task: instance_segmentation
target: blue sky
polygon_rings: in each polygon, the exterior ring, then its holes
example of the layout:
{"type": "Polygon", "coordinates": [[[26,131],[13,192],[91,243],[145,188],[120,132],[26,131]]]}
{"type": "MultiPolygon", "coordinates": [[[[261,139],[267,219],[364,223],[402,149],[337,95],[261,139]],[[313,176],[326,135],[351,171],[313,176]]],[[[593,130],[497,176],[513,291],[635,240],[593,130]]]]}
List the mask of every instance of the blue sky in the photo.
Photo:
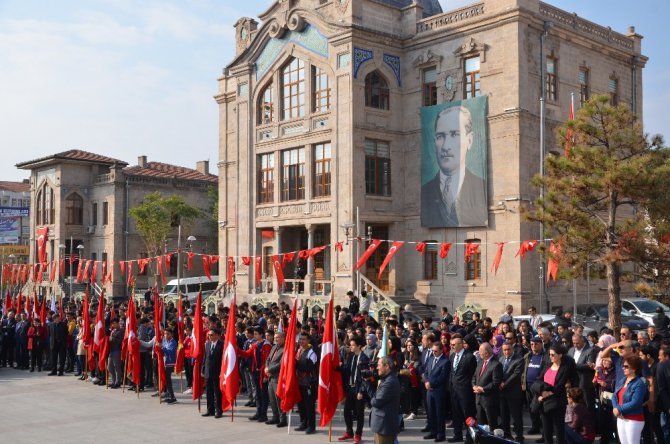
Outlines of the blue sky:
{"type": "MultiPolygon", "coordinates": [[[[134,164],[138,155],[147,155],[149,159],[194,167],[197,160],[210,160],[210,171],[215,173],[218,153],[218,110],[213,98],[222,69],[234,56],[234,23],[242,16],[256,17],[272,4],[272,0],[246,0],[242,2],[227,0],[60,0],[56,1],[0,0],[0,150],[3,160],[0,164],[0,180],[20,180],[28,174],[15,168],[14,164],[69,149],[82,149],[118,158],[134,164]]],[[[643,53],[651,58],[644,71],[644,110],[646,132],[670,135],[670,124],[664,116],[670,97],[670,63],[664,29],[670,6],[668,0],[645,0],[639,3],[621,0],[551,0],[551,4],[623,33],[633,24],[643,37],[643,53]]],[[[451,9],[472,2],[460,0],[441,0],[444,9],[451,9]]]]}

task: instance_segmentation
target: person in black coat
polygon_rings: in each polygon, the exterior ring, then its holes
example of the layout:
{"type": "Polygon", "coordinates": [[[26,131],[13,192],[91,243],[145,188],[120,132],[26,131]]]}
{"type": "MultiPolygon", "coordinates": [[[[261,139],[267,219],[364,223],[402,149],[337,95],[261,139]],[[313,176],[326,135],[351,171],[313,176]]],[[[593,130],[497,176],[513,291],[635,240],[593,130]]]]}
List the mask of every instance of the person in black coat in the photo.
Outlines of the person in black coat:
{"type": "Polygon", "coordinates": [[[368,387],[368,392],[371,399],[371,404],[372,408],[371,412],[370,427],[375,434],[375,444],[392,444],[395,440],[399,431],[399,422],[400,386],[394,366],[393,360],[389,356],[378,359],[377,368],[380,379],[376,392],[370,384],[368,387]]]}
{"type": "Polygon", "coordinates": [[[488,424],[491,430],[498,428],[498,422],[500,401],[499,395],[500,385],[502,381],[502,367],[493,354],[492,348],[490,344],[485,342],[480,345],[479,352],[481,359],[472,378],[473,391],[476,395],[477,422],[482,425],[488,424]]]}
{"type": "MultiPolygon", "coordinates": [[[[477,361],[474,355],[469,351],[465,350],[463,346],[464,342],[462,337],[455,333],[450,340],[451,353],[450,360],[451,375],[449,384],[450,388],[454,437],[448,439],[449,442],[458,442],[463,441],[463,426],[467,417],[474,417],[476,413],[475,400],[475,396],[472,390],[471,382],[477,366],[477,361]]],[[[466,441],[471,443],[472,439],[470,435],[466,433],[465,437],[466,441]]]]}
{"type": "Polygon", "coordinates": [[[436,342],[432,346],[432,355],[428,360],[423,376],[423,382],[426,389],[426,395],[429,419],[431,429],[424,439],[433,439],[437,442],[445,441],[445,408],[450,369],[449,361],[443,353],[442,343],[436,342]]]}
{"type": "Polygon", "coordinates": [[[2,336],[2,346],[0,349],[0,367],[6,367],[8,363],[10,367],[13,367],[15,342],[15,327],[16,323],[14,311],[9,311],[0,324],[0,333],[2,336]]]}
{"type": "Polygon", "coordinates": [[[62,377],[64,371],[66,352],[66,342],[68,333],[66,324],[62,322],[59,314],[55,313],[53,316],[52,321],[48,326],[49,342],[51,353],[51,359],[52,369],[49,375],[57,375],[56,364],[58,362],[58,375],[62,377]]]}
{"type": "Polygon", "coordinates": [[[360,442],[364,425],[364,416],[365,402],[364,395],[367,390],[367,383],[364,379],[362,372],[370,368],[370,362],[368,356],[361,352],[364,343],[362,338],[357,336],[349,340],[349,355],[346,361],[337,369],[341,372],[345,391],[345,401],[343,410],[344,414],[346,429],[345,434],[338,439],[343,441],[354,438],[360,442]],[[356,430],[354,435],[353,424],[356,419],[356,430]]]}
{"type": "Polygon", "coordinates": [[[353,291],[350,291],[346,293],[350,300],[349,305],[349,313],[352,317],[359,313],[360,307],[360,301],[358,297],[354,295],[353,291]]]}
{"type": "Polygon", "coordinates": [[[505,343],[502,347],[502,354],[499,358],[502,368],[502,381],[500,385],[500,411],[502,422],[502,427],[506,438],[511,439],[511,423],[510,418],[514,423],[514,429],[517,442],[523,442],[523,418],[522,409],[524,402],[524,395],[521,382],[524,365],[524,359],[515,354],[511,344],[505,343]]]}
{"type": "Polygon", "coordinates": [[[201,416],[205,417],[214,415],[216,419],[222,417],[222,396],[219,383],[220,372],[221,370],[223,350],[223,343],[220,339],[220,331],[217,327],[209,330],[208,335],[208,340],[205,345],[205,349],[204,358],[202,366],[202,374],[205,379],[207,403],[207,412],[201,416]]]}

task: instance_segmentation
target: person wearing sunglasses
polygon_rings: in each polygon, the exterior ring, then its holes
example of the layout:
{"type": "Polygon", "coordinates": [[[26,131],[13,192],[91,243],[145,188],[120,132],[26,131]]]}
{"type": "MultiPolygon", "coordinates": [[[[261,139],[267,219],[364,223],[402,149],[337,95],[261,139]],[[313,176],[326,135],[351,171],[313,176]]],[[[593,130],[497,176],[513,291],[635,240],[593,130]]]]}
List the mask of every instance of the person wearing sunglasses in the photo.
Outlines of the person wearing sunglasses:
{"type": "Polygon", "coordinates": [[[632,355],[626,357],[622,366],[625,377],[623,381],[618,381],[615,388],[615,392],[612,398],[613,414],[617,419],[617,428],[620,442],[623,444],[635,444],[640,443],[641,436],[644,425],[644,414],[643,405],[648,397],[648,391],[647,386],[643,378],[641,378],[642,365],[642,361],[638,355],[632,355]]]}
{"type": "MultiPolygon", "coordinates": [[[[626,358],[637,354],[634,346],[632,340],[624,340],[612,344],[601,351],[599,355],[601,359],[604,358],[611,357],[616,373],[616,384],[617,386],[622,384],[626,377],[623,368],[624,361],[626,358]]],[[[645,377],[649,375],[649,369],[646,363],[642,363],[641,374],[645,377]]]]}

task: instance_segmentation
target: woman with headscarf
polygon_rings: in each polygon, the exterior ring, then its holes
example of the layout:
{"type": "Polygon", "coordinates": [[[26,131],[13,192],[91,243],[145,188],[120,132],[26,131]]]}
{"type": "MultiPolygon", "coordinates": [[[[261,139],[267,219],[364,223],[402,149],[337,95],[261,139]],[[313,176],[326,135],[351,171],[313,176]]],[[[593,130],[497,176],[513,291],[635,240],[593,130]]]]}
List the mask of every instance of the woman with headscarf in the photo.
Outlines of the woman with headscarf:
{"type": "Polygon", "coordinates": [[[505,340],[504,336],[500,334],[494,336],[490,342],[492,347],[494,356],[498,356],[502,350],[502,346],[505,340]]]}

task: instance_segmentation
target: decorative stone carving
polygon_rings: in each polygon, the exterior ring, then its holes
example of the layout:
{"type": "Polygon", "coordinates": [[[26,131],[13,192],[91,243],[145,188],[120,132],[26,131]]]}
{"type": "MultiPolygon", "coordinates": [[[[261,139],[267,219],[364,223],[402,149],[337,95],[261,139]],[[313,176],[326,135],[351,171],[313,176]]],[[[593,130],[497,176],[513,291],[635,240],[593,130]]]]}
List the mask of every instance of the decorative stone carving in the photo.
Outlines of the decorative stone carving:
{"type": "Polygon", "coordinates": [[[421,53],[413,60],[412,65],[415,67],[419,67],[432,64],[437,64],[441,63],[442,59],[441,55],[434,54],[430,49],[428,49],[421,53]]]}
{"type": "Polygon", "coordinates": [[[328,212],[329,210],[329,206],[330,202],[328,201],[321,201],[317,202],[312,202],[310,208],[311,206],[311,212],[314,213],[319,213],[328,212]]]}
{"type": "Polygon", "coordinates": [[[357,78],[357,74],[359,69],[362,65],[364,63],[368,61],[373,59],[374,55],[374,51],[362,48],[358,48],[354,47],[354,78],[357,78]]]}
{"type": "Polygon", "coordinates": [[[486,50],[488,49],[488,45],[480,43],[471,36],[470,39],[466,41],[458,48],[453,52],[454,55],[462,57],[473,56],[479,54],[480,58],[480,62],[483,63],[486,61],[486,50]]]}

